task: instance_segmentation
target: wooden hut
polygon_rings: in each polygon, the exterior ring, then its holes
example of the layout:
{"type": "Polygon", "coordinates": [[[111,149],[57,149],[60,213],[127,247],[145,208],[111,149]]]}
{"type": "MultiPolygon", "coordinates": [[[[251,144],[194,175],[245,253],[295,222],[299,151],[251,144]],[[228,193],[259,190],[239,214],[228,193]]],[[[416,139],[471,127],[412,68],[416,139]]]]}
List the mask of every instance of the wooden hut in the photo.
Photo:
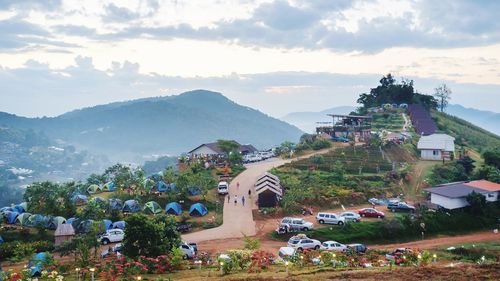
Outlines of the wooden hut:
{"type": "Polygon", "coordinates": [[[63,242],[71,240],[75,234],[74,228],[73,228],[71,224],[60,224],[57,228],[54,234],[55,238],[55,246],[57,246],[63,243],[63,242]]]}
{"type": "Polygon", "coordinates": [[[259,208],[270,207],[275,207],[281,199],[283,195],[283,191],[280,182],[279,178],[269,173],[265,173],[257,179],[255,186],[255,192],[257,196],[257,201],[259,208]]]}

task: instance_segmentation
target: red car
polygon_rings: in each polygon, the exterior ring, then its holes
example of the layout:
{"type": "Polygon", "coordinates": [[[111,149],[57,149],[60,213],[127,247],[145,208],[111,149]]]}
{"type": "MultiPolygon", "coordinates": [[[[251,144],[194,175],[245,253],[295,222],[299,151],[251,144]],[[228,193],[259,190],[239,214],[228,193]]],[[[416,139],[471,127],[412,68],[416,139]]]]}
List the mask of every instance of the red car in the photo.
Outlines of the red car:
{"type": "Polygon", "coordinates": [[[364,208],[358,211],[358,212],[361,217],[369,217],[380,218],[384,218],[385,216],[385,214],[384,213],[373,208],[364,208]]]}

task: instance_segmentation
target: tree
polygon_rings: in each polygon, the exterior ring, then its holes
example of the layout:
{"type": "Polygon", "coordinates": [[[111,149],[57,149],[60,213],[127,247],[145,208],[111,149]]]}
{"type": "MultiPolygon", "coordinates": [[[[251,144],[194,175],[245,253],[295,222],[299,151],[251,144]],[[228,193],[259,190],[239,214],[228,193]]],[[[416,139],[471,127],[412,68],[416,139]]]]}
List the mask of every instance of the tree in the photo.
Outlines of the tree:
{"type": "Polygon", "coordinates": [[[90,200],[86,206],[82,209],[78,216],[80,219],[85,220],[101,220],[105,218],[106,216],[106,211],[107,207],[106,204],[101,203],[94,200],[90,200]]]}
{"type": "Polygon", "coordinates": [[[474,191],[473,192],[469,194],[466,198],[466,199],[469,204],[469,208],[472,214],[476,215],[480,215],[484,214],[486,205],[486,197],[481,194],[474,191]]]}
{"type": "Polygon", "coordinates": [[[218,140],[217,141],[217,146],[227,155],[225,156],[229,156],[230,153],[234,151],[238,151],[239,152],[238,150],[240,146],[236,141],[232,140],[226,140],[220,139],[218,140]]]}
{"type": "Polygon", "coordinates": [[[489,150],[485,151],[483,154],[484,161],[486,165],[488,165],[498,168],[496,169],[500,169],[500,148],[495,148],[497,149],[489,150]]]}
{"type": "Polygon", "coordinates": [[[44,182],[36,182],[30,185],[26,190],[24,196],[24,198],[28,203],[30,213],[49,214],[55,216],[59,216],[68,217],[74,215],[75,211],[75,207],[71,200],[71,196],[73,191],[79,188],[78,185],[72,182],[61,185],[48,181],[44,182]]]}
{"type": "Polygon", "coordinates": [[[124,253],[127,257],[136,258],[140,256],[155,257],[170,253],[180,245],[180,236],[176,229],[176,220],[171,216],[164,216],[166,215],[156,216],[153,220],[142,214],[133,214],[126,219],[125,238],[123,242],[124,248],[124,253]]]}
{"type": "Polygon", "coordinates": [[[474,163],[477,162],[468,156],[465,156],[456,161],[457,163],[458,164],[463,166],[467,175],[470,175],[474,169],[475,167],[474,163]]]}
{"type": "Polygon", "coordinates": [[[101,246],[100,242],[96,238],[100,232],[102,232],[102,222],[94,222],[88,232],[84,234],[77,235],[71,240],[63,243],[57,247],[56,251],[60,252],[60,256],[67,256],[73,254],[75,259],[75,263],[80,267],[86,267],[90,265],[92,257],[92,249],[96,258],[98,250],[101,246]]]}
{"type": "Polygon", "coordinates": [[[434,95],[438,101],[440,110],[442,112],[444,112],[445,107],[446,108],[451,97],[451,94],[452,92],[450,88],[448,88],[446,84],[443,84],[436,88],[435,89],[435,93],[434,95]]]}

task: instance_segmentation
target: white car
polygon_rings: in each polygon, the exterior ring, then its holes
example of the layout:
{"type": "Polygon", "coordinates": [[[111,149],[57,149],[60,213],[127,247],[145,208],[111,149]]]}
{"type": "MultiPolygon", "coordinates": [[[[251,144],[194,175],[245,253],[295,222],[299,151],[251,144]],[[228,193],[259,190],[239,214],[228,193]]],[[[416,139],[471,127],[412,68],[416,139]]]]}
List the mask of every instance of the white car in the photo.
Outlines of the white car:
{"type": "Polygon", "coordinates": [[[288,242],[288,246],[297,250],[298,251],[302,251],[306,249],[312,249],[319,250],[321,246],[321,242],[317,240],[309,238],[302,238],[292,237],[288,242]]]}
{"type": "Polygon", "coordinates": [[[287,231],[308,231],[314,229],[314,224],[310,222],[308,222],[301,218],[296,218],[286,217],[282,219],[281,224],[287,228],[287,231]]]}
{"type": "Polygon", "coordinates": [[[190,259],[194,258],[194,257],[196,253],[195,249],[193,249],[193,247],[185,243],[184,243],[179,246],[179,249],[183,252],[185,260],[186,259],[190,259]]]}
{"type": "Polygon", "coordinates": [[[334,241],[326,241],[322,243],[321,248],[322,250],[326,250],[333,251],[343,252],[347,250],[347,246],[338,242],[334,241]]]}
{"type": "Polygon", "coordinates": [[[226,181],[222,181],[218,183],[218,194],[222,195],[227,194],[228,194],[229,185],[228,184],[226,181]]]}
{"type": "Polygon", "coordinates": [[[345,218],[338,215],[334,213],[325,213],[321,212],[317,214],[316,219],[320,224],[330,224],[343,225],[345,222],[345,218]]]}
{"type": "Polygon", "coordinates": [[[360,222],[361,220],[361,218],[359,214],[354,212],[347,211],[340,214],[340,216],[345,218],[345,222],[360,222]]]}
{"type": "Polygon", "coordinates": [[[102,234],[99,238],[99,240],[102,244],[106,245],[110,243],[121,242],[124,238],[125,235],[123,230],[119,229],[110,229],[112,230],[107,230],[106,233],[102,234]]]}

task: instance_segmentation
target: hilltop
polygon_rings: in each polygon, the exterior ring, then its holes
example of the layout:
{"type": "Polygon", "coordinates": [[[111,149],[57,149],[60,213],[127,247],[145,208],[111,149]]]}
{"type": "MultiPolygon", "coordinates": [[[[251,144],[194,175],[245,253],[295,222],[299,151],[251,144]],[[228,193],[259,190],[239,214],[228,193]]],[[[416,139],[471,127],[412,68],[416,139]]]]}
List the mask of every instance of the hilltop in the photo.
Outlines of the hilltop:
{"type": "Polygon", "coordinates": [[[241,143],[251,143],[260,148],[267,148],[287,140],[297,140],[302,133],[298,128],[251,108],[239,105],[219,93],[203,90],[196,90],[174,96],[150,98],[114,103],[76,110],[53,118],[28,118],[0,112],[0,124],[23,129],[30,129],[42,132],[49,137],[91,152],[105,155],[114,160],[131,161],[144,155],[157,154],[177,155],[187,151],[201,143],[213,141],[217,139],[234,139],[241,143]]]}

